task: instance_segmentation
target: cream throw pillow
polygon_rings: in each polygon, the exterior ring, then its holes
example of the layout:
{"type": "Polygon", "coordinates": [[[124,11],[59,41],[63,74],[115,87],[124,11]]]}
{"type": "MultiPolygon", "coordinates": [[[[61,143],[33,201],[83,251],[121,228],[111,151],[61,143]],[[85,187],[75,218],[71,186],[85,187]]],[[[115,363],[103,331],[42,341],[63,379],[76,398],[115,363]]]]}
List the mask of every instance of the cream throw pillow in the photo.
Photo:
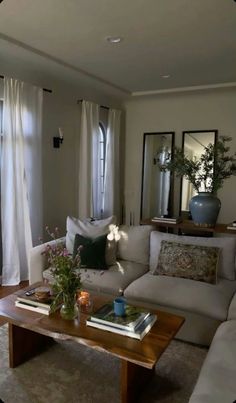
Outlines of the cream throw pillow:
{"type": "Polygon", "coordinates": [[[117,243],[115,239],[116,223],[116,217],[112,216],[105,219],[92,221],[89,219],[83,220],[70,216],[67,217],[66,226],[67,231],[66,236],[66,247],[69,253],[73,254],[75,235],[78,234],[90,238],[96,238],[102,235],[108,234],[107,245],[106,243],[105,259],[108,266],[112,265],[116,263],[116,255],[117,243]]]}
{"type": "Polygon", "coordinates": [[[119,229],[119,234],[120,238],[118,244],[118,258],[122,260],[132,261],[138,263],[148,265],[149,261],[150,239],[150,234],[153,228],[153,227],[148,225],[144,225],[132,226],[122,225],[119,229]]]}

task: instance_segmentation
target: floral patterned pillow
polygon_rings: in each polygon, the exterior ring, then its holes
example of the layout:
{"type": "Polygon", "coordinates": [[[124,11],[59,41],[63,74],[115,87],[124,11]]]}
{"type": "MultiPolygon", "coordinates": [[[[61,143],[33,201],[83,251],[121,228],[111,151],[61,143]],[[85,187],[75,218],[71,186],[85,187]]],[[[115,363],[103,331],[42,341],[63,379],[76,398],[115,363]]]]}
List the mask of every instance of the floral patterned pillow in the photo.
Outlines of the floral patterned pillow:
{"type": "Polygon", "coordinates": [[[180,277],[209,283],[216,284],[217,280],[217,269],[219,258],[220,248],[216,247],[203,246],[179,243],[162,240],[161,243],[161,247],[157,267],[155,274],[171,276],[176,277],[180,277]]]}

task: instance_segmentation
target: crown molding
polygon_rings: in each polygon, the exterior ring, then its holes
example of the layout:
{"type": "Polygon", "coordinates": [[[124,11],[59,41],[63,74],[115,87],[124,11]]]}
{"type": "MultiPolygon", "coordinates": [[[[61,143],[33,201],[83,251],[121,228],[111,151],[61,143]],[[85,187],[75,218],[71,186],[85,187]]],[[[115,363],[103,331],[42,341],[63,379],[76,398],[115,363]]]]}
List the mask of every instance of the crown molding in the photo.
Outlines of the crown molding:
{"type": "Polygon", "coordinates": [[[45,52],[35,48],[29,45],[14,38],[8,36],[2,33],[0,33],[0,39],[17,46],[25,50],[33,53],[46,59],[56,63],[61,66],[70,69],[70,70],[80,74],[98,82],[99,83],[107,86],[122,93],[127,95],[131,95],[131,92],[102,78],[98,76],[88,72],[76,66],[64,61],[61,59],[53,56],[45,52]]]}
{"type": "Polygon", "coordinates": [[[145,91],[136,91],[131,93],[132,97],[151,96],[151,95],[166,94],[170,93],[187,92],[203,90],[216,89],[225,88],[236,87],[236,82],[229,82],[227,83],[220,83],[205,85],[191,86],[185,87],[181,87],[166,89],[157,90],[145,91]]]}

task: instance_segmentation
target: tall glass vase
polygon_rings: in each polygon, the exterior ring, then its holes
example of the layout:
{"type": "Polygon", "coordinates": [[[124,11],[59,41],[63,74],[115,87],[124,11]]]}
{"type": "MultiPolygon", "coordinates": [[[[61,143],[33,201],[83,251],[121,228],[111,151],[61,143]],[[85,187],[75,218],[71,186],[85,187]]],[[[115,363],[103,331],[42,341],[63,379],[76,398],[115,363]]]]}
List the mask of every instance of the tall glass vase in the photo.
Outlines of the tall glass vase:
{"type": "Polygon", "coordinates": [[[71,295],[67,294],[63,294],[63,303],[60,310],[60,314],[62,318],[68,320],[72,320],[78,317],[79,313],[79,310],[76,301],[76,294],[71,295]]]}

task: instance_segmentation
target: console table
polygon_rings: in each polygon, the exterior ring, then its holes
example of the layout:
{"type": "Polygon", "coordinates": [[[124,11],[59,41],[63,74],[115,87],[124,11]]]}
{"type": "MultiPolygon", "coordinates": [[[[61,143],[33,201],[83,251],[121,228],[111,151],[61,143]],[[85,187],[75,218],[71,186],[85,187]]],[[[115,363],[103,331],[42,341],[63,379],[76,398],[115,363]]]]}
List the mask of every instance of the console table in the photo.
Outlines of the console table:
{"type": "Polygon", "coordinates": [[[152,225],[156,227],[157,228],[166,228],[168,231],[168,228],[173,229],[179,230],[183,230],[183,232],[198,232],[211,233],[212,235],[215,233],[224,233],[235,234],[236,236],[236,230],[231,230],[227,229],[228,224],[226,224],[220,223],[215,225],[215,227],[211,228],[205,227],[201,227],[194,225],[193,221],[189,220],[184,220],[181,222],[177,224],[162,222],[155,222],[150,219],[143,219],[145,220],[141,220],[140,224],[143,225],[152,225]]]}

